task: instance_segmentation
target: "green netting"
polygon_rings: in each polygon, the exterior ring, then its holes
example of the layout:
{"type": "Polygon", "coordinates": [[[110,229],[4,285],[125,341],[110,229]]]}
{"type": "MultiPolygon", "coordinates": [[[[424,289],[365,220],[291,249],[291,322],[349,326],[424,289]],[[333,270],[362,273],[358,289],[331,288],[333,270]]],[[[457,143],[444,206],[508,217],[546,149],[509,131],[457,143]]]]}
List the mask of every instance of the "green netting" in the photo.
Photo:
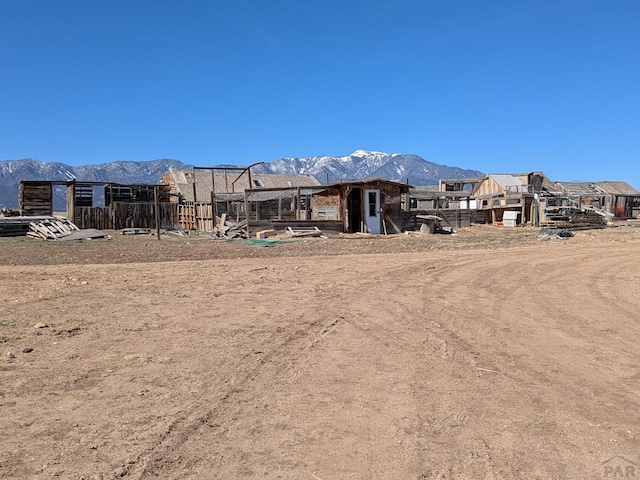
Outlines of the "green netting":
{"type": "Polygon", "coordinates": [[[241,240],[236,240],[236,242],[244,244],[250,247],[262,248],[274,246],[283,242],[281,240],[273,239],[239,239],[241,240]]]}

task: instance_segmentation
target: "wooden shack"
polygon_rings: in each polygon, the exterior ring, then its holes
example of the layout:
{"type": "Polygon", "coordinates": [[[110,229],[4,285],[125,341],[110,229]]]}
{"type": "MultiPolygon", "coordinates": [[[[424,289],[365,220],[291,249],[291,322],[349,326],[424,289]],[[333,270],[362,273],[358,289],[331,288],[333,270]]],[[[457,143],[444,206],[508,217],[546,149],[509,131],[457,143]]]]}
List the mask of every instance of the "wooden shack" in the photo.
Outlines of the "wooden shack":
{"type": "Polygon", "coordinates": [[[612,220],[622,220],[634,218],[640,218],[640,193],[626,182],[618,181],[604,181],[600,182],[555,182],[554,185],[559,193],[558,195],[566,199],[565,204],[582,209],[593,210],[612,220]]]}
{"type": "Polygon", "coordinates": [[[477,205],[471,194],[473,188],[481,182],[483,178],[463,179],[448,179],[440,180],[439,185],[412,187],[407,195],[408,199],[405,203],[404,225],[407,230],[416,230],[420,228],[422,217],[430,215],[440,217],[445,225],[456,227],[469,227],[471,223],[484,221],[481,215],[476,215],[477,205]]]}
{"type": "Polygon", "coordinates": [[[170,202],[170,192],[168,186],[140,184],[129,185],[107,182],[49,181],[21,181],[19,185],[19,196],[18,201],[20,214],[25,216],[42,215],[50,215],[54,214],[53,199],[53,190],[55,186],[64,186],[66,190],[66,217],[80,228],[93,228],[101,230],[127,228],[131,227],[148,228],[154,227],[156,222],[156,205],[161,228],[177,228],[177,209],[170,202]]]}
{"type": "MultiPolygon", "coordinates": [[[[295,204],[298,197],[297,188],[306,189],[319,186],[319,182],[311,175],[283,175],[260,173],[253,173],[250,167],[195,167],[188,171],[167,171],[160,180],[170,188],[171,201],[177,203],[179,222],[182,229],[209,232],[213,231],[216,225],[214,218],[219,218],[224,214],[226,218],[238,222],[249,218],[255,224],[281,219],[295,219],[303,215],[301,210],[305,210],[305,206],[295,204]],[[255,192],[247,198],[245,192],[255,192]]],[[[308,192],[301,197],[300,203],[305,203],[308,192]]]]}
{"type": "MultiPolygon", "coordinates": [[[[21,215],[28,216],[49,216],[53,214],[53,189],[54,185],[61,185],[68,186],[71,182],[37,181],[21,181],[19,185],[18,196],[18,209],[21,215]]],[[[67,189],[67,199],[69,199],[69,192],[67,189]]]]}
{"type": "Polygon", "coordinates": [[[379,178],[371,178],[362,180],[344,181],[326,185],[326,190],[314,195],[312,201],[312,218],[319,220],[337,220],[342,223],[343,231],[349,233],[370,233],[375,234],[401,232],[403,204],[403,197],[410,189],[409,185],[402,183],[379,178]]]}
{"type": "Polygon", "coordinates": [[[375,234],[401,232],[403,197],[409,190],[409,185],[383,179],[376,178],[354,181],[346,181],[319,186],[288,188],[256,188],[246,191],[246,198],[249,227],[251,231],[270,228],[281,230],[287,227],[315,227],[324,230],[353,233],[370,233],[375,234]]]}

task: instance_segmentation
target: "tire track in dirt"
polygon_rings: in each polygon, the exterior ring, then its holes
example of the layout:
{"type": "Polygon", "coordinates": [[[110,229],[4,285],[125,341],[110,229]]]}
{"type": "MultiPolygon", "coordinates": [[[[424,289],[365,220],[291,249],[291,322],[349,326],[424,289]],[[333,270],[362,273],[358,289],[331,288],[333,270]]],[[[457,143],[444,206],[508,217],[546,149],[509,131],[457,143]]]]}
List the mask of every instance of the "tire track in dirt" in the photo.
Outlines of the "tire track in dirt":
{"type": "MultiPolygon", "coordinates": [[[[446,320],[439,322],[431,317],[434,287],[447,289],[448,276],[457,277],[462,269],[474,269],[482,260],[465,259],[452,265],[440,265],[434,268],[433,261],[425,260],[426,265],[402,265],[393,269],[393,277],[419,279],[426,284],[426,289],[418,282],[410,287],[408,297],[416,298],[416,291],[424,290],[426,294],[421,301],[403,302],[400,294],[396,302],[387,302],[372,295],[366,303],[374,310],[379,311],[385,322],[377,321],[367,318],[366,324],[347,319],[348,324],[359,332],[375,340],[382,351],[397,355],[399,351],[408,362],[403,362],[413,373],[410,387],[417,421],[404,426],[411,446],[411,455],[407,456],[417,477],[422,472],[432,472],[431,467],[425,465],[424,459],[434,438],[444,438],[464,425],[476,415],[473,406],[454,405],[447,401],[451,388],[441,394],[445,400],[435,412],[433,400],[424,403],[424,390],[419,387],[426,380],[435,385],[443,384],[453,377],[465,378],[477,376],[476,363],[477,353],[470,343],[445,326],[446,320]]],[[[475,440],[480,459],[474,466],[475,472],[492,473],[493,469],[487,444],[475,440]]],[[[447,306],[436,305],[436,311],[448,310],[448,315],[455,315],[460,308],[448,302],[447,306]]],[[[368,291],[372,284],[366,283],[360,287],[364,291],[368,291]]],[[[400,291],[408,290],[409,285],[402,285],[400,291]]]]}
{"type": "MultiPolygon", "coordinates": [[[[104,406],[106,415],[124,414],[122,419],[97,421],[80,433],[50,420],[65,403],[34,403],[44,428],[27,431],[12,425],[8,436],[18,472],[25,478],[58,453],[61,459],[42,470],[42,475],[111,472],[111,477],[138,478],[365,478],[594,478],[601,454],[624,454],[637,445],[640,406],[637,400],[637,356],[632,346],[640,331],[633,313],[638,301],[618,287],[635,282],[627,270],[640,251],[640,244],[606,257],[607,247],[551,242],[534,249],[386,255],[276,261],[228,261],[221,275],[219,264],[163,264],[140,275],[127,271],[138,294],[102,280],[108,268],[93,269],[88,286],[70,299],[86,304],[73,315],[91,317],[93,307],[127,298],[120,307],[101,310],[78,341],[38,347],[29,364],[12,363],[20,376],[38,386],[19,392],[22,399],[60,390],[69,371],[52,383],[43,373],[41,352],[50,352],[51,363],[77,349],[89,373],[105,372],[103,379],[74,402],[90,406],[70,412],[72,422],[93,419],[87,410],[104,406]],[[42,429],[61,431],[56,448],[37,438],[42,429]],[[177,290],[186,295],[171,306],[180,318],[171,317],[163,300],[177,290]],[[156,365],[126,359],[131,352],[148,359],[173,358],[171,363],[156,365]],[[131,329],[129,314],[140,322],[160,323],[154,330],[131,329]],[[222,290],[235,287],[235,304],[229,296],[205,298],[205,292],[222,290]],[[92,356],[93,350],[116,344],[113,354],[92,356]],[[89,450],[100,428],[106,441],[89,450]],[[149,394],[136,401],[137,390],[144,386],[149,394]],[[122,403],[133,399],[130,412],[122,403]]],[[[19,315],[30,332],[31,325],[26,307],[19,315]]],[[[7,325],[6,338],[17,336],[16,326],[7,325]]],[[[51,306],[41,302],[28,306],[35,311],[51,306]]],[[[27,286],[43,285],[46,281],[30,278],[27,286]]],[[[29,415],[24,405],[19,415],[29,415]]]]}
{"type": "MultiPolygon", "coordinates": [[[[483,316],[481,309],[478,313],[492,328],[490,335],[500,336],[500,327],[525,328],[542,340],[546,332],[563,332],[556,342],[570,342],[578,347],[585,337],[578,322],[571,320],[576,312],[575,304],[566,308],[561,304],[566,297],[554,289],[555,285],[567,283],[574,295],[583,295],[594,282],[578,282],[577,279],[605,263],[617,261],[605,258],[596,262],[592,257],[592,252],[576,254],[570,251],[563,251],[552,257],[537,257],[527,262],[528,267],[541,270],[540,280],[546,285],[542,288],[531,288],[538,277],[521,273],[513,277],[513,288],[505,289],[503,269],[513,262],[511,252],[505,252],[502,258],[498,261],[476,266],[479,277],[496,280],[483,283],[479,296],[483,295],[495,299],[483,316]],[[537,291],[540,297],[529,298],[527,292],[529,288],[537,291]],[[545,320],[538,322],[528,312],[536,312],[545,320]],[[496,298],[504,298],[503,302],[495,302],[496,298]],[[560,321],[565,316],[568,321],[560,321]]],[[[535,396],[545,402],[561,382],[569,395],[562,401],[571,410],[579,409],[588,417],[591,406],[584,404],[584,399],[596,395],[600,402],[612,404],[606,398],[615,393],[615,389],[590,384],[570,362],[564,366],[546,361],[548,347],[543,343],[539,344],[544,364],[540,365],[535,356],[527,353],[514,357],[515,346],[494,343],[492,357],[498,361],[496,369],[505,373],[500,378],[505,386],[515,382],[518,390],[537,392],[535,396]],[[572,375],[563,382],[560,375],[572,375]],[[552,367],[551,373],[544,370],[552,367]]],[[[577,444],[576,427],[564,428],[564,412],[559,412],[549,425],[544,426],[543,434],[548,436],[553,430],[553,437],[549,437],[547,441],[560,445],[577,444]]],[[[558,474],[566,467],[550,459],[549,464],[558,474]]],[[[594,311],[602,311],[606,302],[590,301],[594,311]]],[[[521,349],[536,343],[529,340],[520,341],[515,337],[516,342],[521,343],[521,349]]],[[[526,403],[522,403],[523,410],[530,410],[526,403]]],[[[512,479],[520,477],[514,470],[512,479]]],[[[567,358],[574,353],[568,352],[567,358]]]]}
{"type": "MultiPolygon", "coordinates": [[[[464,269],[474,272],[474,277],[481,280],[480,284],[465,285],[462,276],[457,273],[461,265],[455,263],[439,271],[438,284],[446,294],[437,296],[442,306],[439,322],[448,333],[448,338],[459,338],[455,332],[465,332],[465,339],[461,339],[454,344],[463,351],[473,369],[481,365],[501,372],[489,373],[457,371],[458,375],[467,376],[467,382],[479,384],[473,390],[482,391],[482,377],[505,389],[513,389],[514,382],[518,390],[525,389],[530,390],[541,379],[539,370],[522,361],[508,366],[509,360],[514,361],[512,349],[490,339],[499,337],[501,330],[507,328],[511,330],[521,322],[512,323],[510,311],[517,303],[517,299],[530,287],[534,277],[526,275],[516,275],[513,288],[505,289],[505,282],[510,281],[504,272],[519,259],[519,252],[503,252],[501,258],[489,263],[485,258],[464,261],[464,269]],[[471,301],[467,304],[460,304],[460,299],[468,300],[477,297],[480,303],[471,301]],[[511,303],[495,302],[496,298],[507,298],[511,303]],[[482,302],[483,298],[492,298],[492,303],[482,302]],[[477,328],[479,336],[470,343],[477,328]]],[[[425,412],[418,423],[418,436],[422,438],[420,444],[427,442],[430,446],[420,453],[426,453],[433,448],[433,442],[440,438],[445,448],[458,451],[460,456],[468,455],[469,451],[459,447],[465,445],[474,452],[474,460],[470,463],[441,464],[421,463],[424,478],[454,478],[461,475],[476,478],[522,478],[518,470],[528,466],[520,459],[512,457],[512,461],[506,461],[513,452],[506,452],[500,443],[475,436],[470,431],[486,414],[486,410],[443,394],[440,405],[432,399],[430,405],[440,412],[435,415],[425,412]],[[501,458],[497,465],[491,458],[501,458]],[[448,435],[459,440],[448,440],[448,435]]],[[[563,277],[563,272],[546,279],[553,281],[563,277]]],[[[556,440],[567,444],[571,443],[566,435],[556,440]]],[[[521,311],[526,312],[529,306],[525,302],[521,311]]],[[[496,395],[491,392],[489,398],[496,395]]],[[[514,419],[519,416],[511,414],[514,419]]]]}
{"type": "MultiPolygon", "coordinates": [[[[291,362],[295,360],[296,356],[322,341],[324,337],[338,326],[340,318],[322,324],[314,320],[288,336],[285,340],[272,348],[257,361],[253,359],[238,365],[235,370],[240,378],[230,389],[213,399],[213,406],[200,403],[191,407],[187,413],[169,424],[160,438],[151,446],[137,456],[134,462],[123,466],[115,473],[115,477],[142,478],[151,475],[161,474],[165,461],[174,462],[171,458],[167,460],[167,456],[178,449],[201,429],[206,426],[219,430],[224,429],[224,423],[216,420],[234,408],[233,402],[237,402],[238,398],[246,394],[245,387],[250,383],[256,380],[268,369],[272,370],[271,374],[282,374],[292,368],[291,362]]],[[[276,333],[271,335],[268,344],[275,343],[280,335],[276,333]]]]}

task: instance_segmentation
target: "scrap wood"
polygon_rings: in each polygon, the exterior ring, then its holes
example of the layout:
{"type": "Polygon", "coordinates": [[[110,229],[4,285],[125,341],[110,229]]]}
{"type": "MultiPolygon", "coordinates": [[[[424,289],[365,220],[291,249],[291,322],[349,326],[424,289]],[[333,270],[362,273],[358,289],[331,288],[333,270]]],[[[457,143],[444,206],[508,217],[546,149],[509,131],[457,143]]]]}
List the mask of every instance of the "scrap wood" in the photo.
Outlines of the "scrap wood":
{"type": "Polygon", "coordinates": [[[95,229],[83,229],[72,233],[68,235],[63,236],[56,239],[58,241],[88,240],[93,239],[99,239],[104,238],[109,239],[112,237],[103,231],[95,229]]]}
{"type": "Polygon", "coordinates": [[[284,229],[288,235],[292,237],[299,237],[308,236],[317,237],[322,235],[322,231],[318,228],[314,226],[315,227],[295,227],[293,228],[289,226],[284,229]]]}
{"type": "Polygon", "coordinates": [[[152,230],[149,228],[125,228],[121,230],[121,234],[126,235],[148,234],[151,234],[152,230]]]}
{"type": "Polygon", "coordinates": [[[51,219],[41,219],[30,222],[29,227],[30,229],[26,236],[33,238],[48,240],[76,240],[108,237],[105,233],[101,231],[93,229],[81,230],[73,223],[62,217],[55,217],[51,219]]]}
{"type": "Polygon", "coordinates": [[[215,227],[212,233],[213,237],[227,240],[234,239],[240,237],[246,238],[246,234],[247,220],[243,220],[243,221],[236,223],[225,220],[224,225],[220,224],[220,226],[215,227]]]}
{"type": "Polygon", "coordinates": [[[386,220],[390,223],[396,233],[401,233],[401,229],[393,220],[389,215],[385,215],[384,218],[386,220]]]}
{"type": "Polygon", "coordinates": [[[63,236],[68,235],[70,231],[66,233],[58,227],[50,220],[41,220],[29,223],[30,229],[29,236],[33,236],[45,239],[52,239],[54,240],[63,236]]]}

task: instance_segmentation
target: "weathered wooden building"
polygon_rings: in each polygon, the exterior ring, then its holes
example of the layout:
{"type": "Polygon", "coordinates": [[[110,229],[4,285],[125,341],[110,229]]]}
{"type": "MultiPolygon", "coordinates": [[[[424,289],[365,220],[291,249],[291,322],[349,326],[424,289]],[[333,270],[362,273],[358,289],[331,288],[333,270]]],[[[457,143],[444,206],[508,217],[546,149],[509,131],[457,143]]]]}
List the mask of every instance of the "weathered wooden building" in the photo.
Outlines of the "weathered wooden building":
{"type": "MultiPolygon", "coordinates": [[[[592,211],[610,220],[615,219],[637,218],[640,214],[640,193],[625,182],[551,182],[541,171],[519,174],[491,174],[479,179],[444,180],[440,182],[440,190],[455,195],[452,202],[446,198],[438,200],[451,208],[457,208],[470,211],[472,222],[489,223],[501,226],[505,212],[515,212],[515,224],[540,225],[558,217],[558,212],[578,218],[592,211]],[[473,188],[468,191],[469,185],[473,188]],[[573,213],[569,214],[569,208],[573,213]]],[[[514,213],[509,213],[509,224],[513,224],[514,213]]]]}
{"type": "Polygon", "coordinates": [[[312,193],[307,189],[321,185],[312,175],[284,175],[253,173],[250,167],[199,167],[188,171],[167,171],[162,178],[162,182],[169,187],[171,198],[178,208],[179,223],[184,230],[214,231],[215,225],[214,219],[223,215],[238,222],[247,218],[259,221],[267,219],[293,219],[304,214],[306,197],[312,193]],[[245,193],[253,190],[259,192],[248,198],[245,193]],[[297,189],[303,189],[300,196],[297,189]]]}
{"type": "Polygon", "coordinates": [[[120,229],[133,227],[144,228],[153,228],[156,223],[156,211],[161,228],[171,229],[178,228],[177,208],[170,201],[169,188],[165,185],[128,185],[116,183],[65,181],[22,181],[19,185],[19,196],[18,201],[20,214],[28,216],[37,215],[50,215],[54,214],[53,190],[57,187],[66,188],[66,217],[81,228],[110,229],[120,229]]]}
{"type": "Polygon", "coordinates": [[[605,181],[601,182],[554,182],[554,186],[557,193],[557,198],[551,200],[551,206],[571,206],[583,209],[591,209],[600,212],[611,220],[619,220],[635,218],[640,218],[640,192],[627,183],[619,181],[605,181]]]}
{"type": "Polygon", "coordinates": [[[258,188],[247,191],[247,201],[250,206],[249,226],[251,230],[271,228],[277,229],[286,226],[315,226],[321,229],[351,233],[400,233],[402,229],[403,197],[409,190],[409,185],[377,178],[363,180],[345,181],[314,187],[284,188],[278,189],[258,188]],[[266,201],[284,203],[293,206],[291,213],[287,218],[282,215],[282,208],[266,211],[262,206],[266,201]]]}
{"type": "Polygon", "coordinates": [[[395,232],[400,233],[402,224],[403,196],[409,192],[410,186],[403,183],[376,178],[362,180],[337,182],[326,186],[328,190],[314,195],[313,202],[312,218],[333,218],[342,222],[344,232],[354,233],[358,232],[378,234],[395,232]]]}
{"type": "Polygon", "coordinates": [[[541,171],[521,174],[489,174],[474,189],[472,193],[477,211],[482,213],[485,223],[502,224],[504,212],[509,211],[518,212],[516,224],[536,223],[536,199],[543,194],[545,184],[550,183],[541,171]]]}
{"type": "Polygon", "coordinates": [[[426,215],[434,215],[442,218],[445,224],[457,227],[467,227],[476,222],[483,221],[482,215],[476,215],[476,200],[472,198],[473,188],[482,181],[482,178],[476,178],[462,179],[443,179],[439,181],[439,185],[412,187],[409,191],[405,203],[404,228],[411,230],[420,228],[420,217],[426,215]]]}

